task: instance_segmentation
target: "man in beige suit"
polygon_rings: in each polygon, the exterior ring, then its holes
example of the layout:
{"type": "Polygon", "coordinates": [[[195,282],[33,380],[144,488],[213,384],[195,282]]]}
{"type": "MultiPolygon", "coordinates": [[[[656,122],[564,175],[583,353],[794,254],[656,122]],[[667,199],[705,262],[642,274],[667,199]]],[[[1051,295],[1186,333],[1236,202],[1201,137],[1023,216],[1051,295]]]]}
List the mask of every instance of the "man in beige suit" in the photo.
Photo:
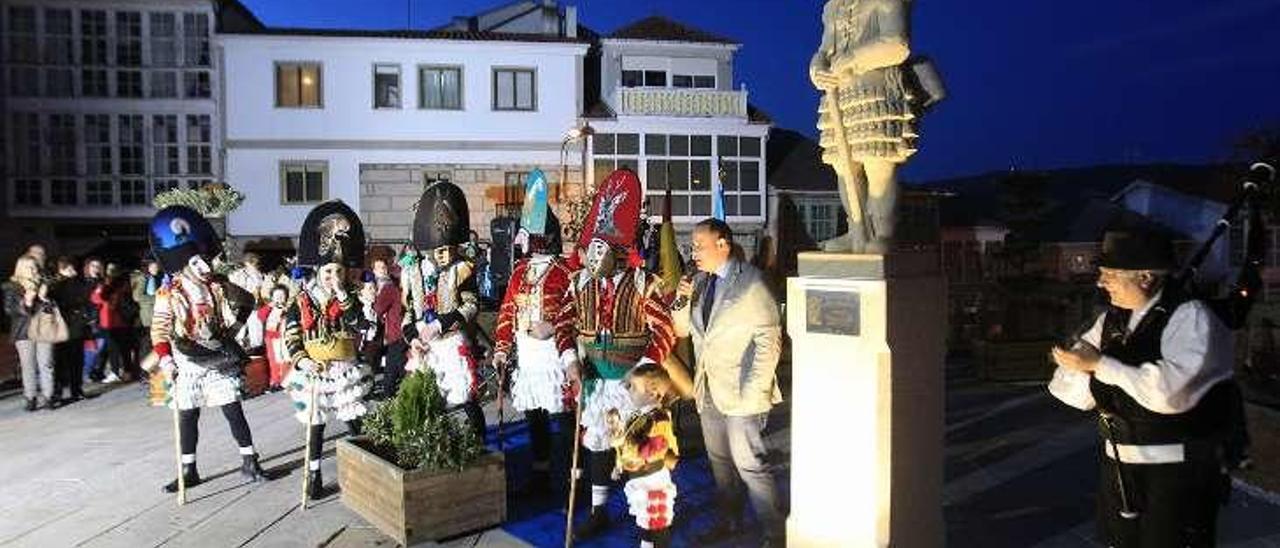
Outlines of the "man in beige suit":
{"type": "Polygon", "coordinates": [[[741,516],[743,487],[764,529],[764,546],[784,546],[784,523],[774,478],[766,459],[767,451],[763,435],[771,407],[783,400],[774,375],[781,351],[781,328],[777,302],[765,284],[758,269],[733,257],[732,229],[722,221],[708,218],[695,226],[692,237],[692,253],[700,272],[691,280],[682,281],[677,292],[678,307],[673,313],[677,337],[691,336],[696,357],[695,395],[710,463],[718,489],[723,521],[698,538],[700,545],[735,533],[741,516]]]}

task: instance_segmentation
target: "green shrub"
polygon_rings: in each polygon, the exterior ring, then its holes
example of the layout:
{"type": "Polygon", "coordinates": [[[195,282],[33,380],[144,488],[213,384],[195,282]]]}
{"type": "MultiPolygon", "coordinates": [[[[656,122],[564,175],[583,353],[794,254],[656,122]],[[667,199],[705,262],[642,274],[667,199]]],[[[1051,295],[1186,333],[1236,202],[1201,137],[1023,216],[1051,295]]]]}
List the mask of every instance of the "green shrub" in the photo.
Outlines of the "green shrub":
{"type": "Polygon", "coordinates": [[[484,450],[483,445],[472,430],[462,424],[448,411],[446,402],[438,389],[434,374],[427,369],[411,373],[402,383],[396,396],[371,412],[365,420],[365,431],[378,452],[392,459],[399,466],[407,470],[460,471],[480,457],[484,450]]]}

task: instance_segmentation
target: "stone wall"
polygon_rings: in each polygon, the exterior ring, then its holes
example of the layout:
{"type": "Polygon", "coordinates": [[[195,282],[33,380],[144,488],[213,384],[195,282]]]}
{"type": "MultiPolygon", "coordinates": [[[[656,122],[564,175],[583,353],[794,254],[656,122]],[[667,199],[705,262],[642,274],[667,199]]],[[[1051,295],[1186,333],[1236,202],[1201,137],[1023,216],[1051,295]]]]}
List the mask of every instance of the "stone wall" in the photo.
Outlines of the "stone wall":
{"type": "MultiPolygon", "coordinates": [[[[549,194],[554,195],[561,178],[561,167],[556,165],[510,164],[361,164],[360,169],[360,212],[370,241],[406,241],[410,237],[415,205],[425,187],[425,181],[446,178],[459,186],[466,194],[471,217],[471,228],[483,239],[489,238],[489,223],[504,205],[504,187],[507,173],[526,173],[537,167],[544,172],[550,184],[549,194]]],[[[570,166],[567,172],[567,179],[571,184],[564,188],[564,197],[580,193],[581,169],[570,166]]]]}

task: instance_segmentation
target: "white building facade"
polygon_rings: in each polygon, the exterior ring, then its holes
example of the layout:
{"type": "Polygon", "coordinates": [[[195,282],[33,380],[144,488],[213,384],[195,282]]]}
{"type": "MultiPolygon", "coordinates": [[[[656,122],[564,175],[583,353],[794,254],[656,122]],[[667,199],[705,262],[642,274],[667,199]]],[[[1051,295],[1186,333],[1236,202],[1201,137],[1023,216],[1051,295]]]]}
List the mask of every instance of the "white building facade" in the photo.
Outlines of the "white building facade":
{"type": "Polygon", "coordinates": [[[486,30],[444,30],[413,32],[311,31],[292,29],[269,29],[259,32],[220,35],[225,87],[227,182],[247,195],[245,203],[228,217],[228,236],[251,247],[262,240],[296,236],[306,214],[320,201],[340,198],[360,213],[372,240],[390,245],[409,240],[414,204],[428,183],[450,179],[468,194],[472,229],[486,238],[491,218],[519,207],[526,173],[538,166],[558,185],[563,170],[570,180],[581,178],[580,153],[561,154],[566,132],[578,125],[583,105],[583,64],[589,45],[558,28],[546,34],[503,33],[486,30]],[[574,165],[562,167],[562,156],[574,165]]]}
{"type": "Polygon", "coordinates": [[[221,4],[206,0],[125,0],[111,1],[61,0],[18,0],[0,2],[0,27],[5,29],[3,64],[3,163],[6,250],[31,242],[56,243],[55,252],[81,253],[108,239],[131,241],[145,247],[145,222],[154,212],[150,200],[157,193],[170,188],[196,187],[221,178],[219,157],[218,64],[212,44],[221,4]]]}
{"type": "Polygon", "coordinates": [[[717,179],[723,184],[727,219],[747,253],[753,253],[766,221],[765,154],[770,122],[749,107],[747,89],[735,89],[733,59],[741,44],[659,17],[650,17],[623,27],[600,40],[601,104],[590,110],[590,123],[595,130],[590,149],[592,175],[597,182],[617,167],[635,169],[645,186],[650,216],[660,216],[665,192],[671,189],[673,218],[680,233],[688,232],[694,224],[712,215],[712,182],[717,179]]]}

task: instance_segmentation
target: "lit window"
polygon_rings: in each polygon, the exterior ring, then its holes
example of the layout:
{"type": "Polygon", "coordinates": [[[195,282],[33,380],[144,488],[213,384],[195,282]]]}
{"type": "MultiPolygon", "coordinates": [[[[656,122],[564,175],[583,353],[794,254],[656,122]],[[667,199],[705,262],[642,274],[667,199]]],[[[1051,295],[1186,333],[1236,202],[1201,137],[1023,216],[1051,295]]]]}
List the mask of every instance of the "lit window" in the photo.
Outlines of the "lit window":
{"type": "Polygon", "coordinates": [[[286,108],[322,107],[321,65],[317,63],[279,63],[276,67],[276,106],[286,108]]]}

